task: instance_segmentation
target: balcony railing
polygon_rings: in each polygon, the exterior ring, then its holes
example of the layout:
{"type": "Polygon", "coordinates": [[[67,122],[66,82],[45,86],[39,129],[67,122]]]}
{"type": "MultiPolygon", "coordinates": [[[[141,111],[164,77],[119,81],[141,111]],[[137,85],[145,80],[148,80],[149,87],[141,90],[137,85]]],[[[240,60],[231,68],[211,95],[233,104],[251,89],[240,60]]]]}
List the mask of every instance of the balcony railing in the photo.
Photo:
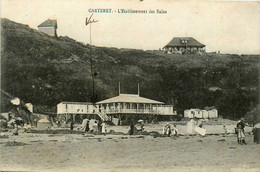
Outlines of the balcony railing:
{"type": "Polygon", "coordinates": [[[113,114],[122,113],[137,114],[147,114],[162,115],[175,115],[175,112],[168,112],[161,109],[156,110],[152,109],[111,109],[105,110],[107,109],[102,109],[101,112],[107,114],[113,114]]]}

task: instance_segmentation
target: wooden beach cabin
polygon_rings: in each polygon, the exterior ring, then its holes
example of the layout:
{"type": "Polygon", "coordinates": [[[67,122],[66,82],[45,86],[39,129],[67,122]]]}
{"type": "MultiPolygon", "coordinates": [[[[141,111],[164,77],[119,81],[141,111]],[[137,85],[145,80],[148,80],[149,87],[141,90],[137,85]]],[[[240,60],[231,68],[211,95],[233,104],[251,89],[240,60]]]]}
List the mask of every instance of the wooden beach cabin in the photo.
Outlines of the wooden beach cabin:
{"type": "Polygon", "coordinates": [[[190,54],[203,53],[205,52],[205,48],[206,46],[198,41],[192,37],[174,37],[167,45],[163,47],[163,49],[166,53],[171,54],[190,54]]]}
{"type": "Polygon", "coordinates": [[[187,118],[197,118],[201,119],[202,118],[206,119],[211,118],[216,118],[218,117],[218,113],[217,109],[206,109],[208,110],[202,109],[204,110],[196,109],[188,109],[184,111],[184,117],[187,118]]]}
{"type": "Polygon", "coordinates": [[[92,103],[88,102],[71,102],[63,101],[57,105],[57,113],[58,117],[62,119],[63,120],[67,121],[68,119],[72,117],[73,121],[75,121],[76,116],[83,115],[87,117],[96,113],[96,108],[92,103]]]}

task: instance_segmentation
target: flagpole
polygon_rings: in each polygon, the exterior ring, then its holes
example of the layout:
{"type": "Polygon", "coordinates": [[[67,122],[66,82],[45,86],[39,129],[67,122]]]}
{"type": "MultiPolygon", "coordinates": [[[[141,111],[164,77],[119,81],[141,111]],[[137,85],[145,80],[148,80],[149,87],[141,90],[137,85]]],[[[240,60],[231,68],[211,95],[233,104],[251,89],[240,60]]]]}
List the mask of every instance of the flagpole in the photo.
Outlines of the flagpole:
{"type": "Polygon", "coordinates": [[[91,22],[90,25],[90,45],[92,45],[91,34],[91,22]]]}
{"type": "MultiPolygon", "coordinates": [[[[93,70],[93,62],[92,55],[94,54],[91,54],[90,59],[91,70],[92,82],[92,96],[91,100],[94,105],[95,105],[96,101],[95,86],[95,77],[96,73],[93,70]]],[[[94,23],[98,22],[98,20],[93,20],[95,19],[91,20],[91,19],[93,15],[92,13],[91,16],[88,18],[86,18],[85,25],[87,26],[89,23],[90,27],[90,45],[92,45],[91,30],[91,24],[94,23]]]]}

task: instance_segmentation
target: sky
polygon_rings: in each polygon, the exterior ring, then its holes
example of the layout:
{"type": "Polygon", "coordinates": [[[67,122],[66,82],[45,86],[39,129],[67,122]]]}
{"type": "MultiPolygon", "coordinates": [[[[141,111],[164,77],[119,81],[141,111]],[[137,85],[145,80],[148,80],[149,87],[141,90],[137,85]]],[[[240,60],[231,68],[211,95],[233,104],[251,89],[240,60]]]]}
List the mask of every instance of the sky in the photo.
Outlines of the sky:
{"type": "Polygon", "coordinates": [[[191,2],[178,0],[174,1],[166,0],[105,0],[43,0],[39,1],[29,0],[1,0],[1,17],[6,18],[19,23],[27,24],[32,28],[37,29],[37,26],[47,19],[57,19],[58,27],[58,36],[67,36],[84,43],[90,43],[90,25],[85,26],[85,19],[92,14],[90,10],[95,9],[112,9],[113,13],[93,13],[93,18],[99,22],[91,24],[91,30],[92,44],[97,46],[151,50],[157,50],[164,47],[173,37],[193,37],[202,43],[206,45],[206,52],[220,51],[221,53],[244,54],[260,54],[260,2],[245,2],[203,1],[195,1],[191,2]],[[146,14],[118,13],[118,9],[147,10],[146,14]],[[156,9],[166,11],[168,13],[157,13],[156,9]],[[149,10],[155,10],[154,14],[149,13],[149,10]]]}

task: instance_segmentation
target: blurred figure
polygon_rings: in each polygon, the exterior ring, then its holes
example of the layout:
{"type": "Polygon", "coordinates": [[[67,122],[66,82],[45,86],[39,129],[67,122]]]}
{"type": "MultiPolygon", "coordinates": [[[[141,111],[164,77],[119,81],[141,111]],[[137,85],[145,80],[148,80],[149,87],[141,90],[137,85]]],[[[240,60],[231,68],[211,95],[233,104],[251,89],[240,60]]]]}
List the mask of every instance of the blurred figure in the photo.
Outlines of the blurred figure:
{"type": "Polygon", "coordinates": [[[73,120],[70,125],[70,130],[72,131],[74,129],[74,125],[73,120]]]}
{"type": "Polygon", "coordinates": [[[227,135],[227,129],[225,125],[223,125],[224,135],[225,138],[227,135]]]}
{"type": "Polygon", "coordinates": [[[98,132],[102,132],[102,125],[100,120],[98,120],[98,125],[97,123],[98,127],[98,132]]]}
{"type": "Polygon", "coordinates": [[[134,134],[134,122],[131,122],[130,126],[130,130],[129,134],[132,135],[134,134]]]}
{"type": "Polygon", "coordinates": [[[85,130],[87,133],[90,129],[89,124],[89,119],[86,124],[85,130]]]}
{"type": "Polygon", "coordinates": [[[245,144],[246,144],[245,139],[244,127],[245,128],[244,118],[242,118],[242,119],[238,121],[237,126],[237,140],[238,144],[242,144],[240,145],[245,144]]]}
{"type": "Polygon", "coordinates": [[[18,126],[19,125],[15,124],[14,125],[13,135],[17,136],[18,134],[18,126]]]}
{"type": "Polygon", "coordinates": [[[258,145],[260,142],[260,123],[259,123],[255,125],[253,129],[253,132],[254,138],[253,142],[256,142],[258,145]]]}
{"type": "Polygon", "coordinates": [[[171,136],[171,125],[168,123],[167,123],[164,128],[164,135],[171,136]]]}
{"type": "Polygon", "coordinates": [[[196,121],[195,123],[194,119],[191,119],[187,124],[187,133],[190,134],[194,134],[194,130],[196,125],[196,121]]]}
{"type": "Polygon", "coordinates": [[[174,123],[172,130],[172,134],[173,136],[177,136],[178,134],[178,130],[175,124],[174,123]]]}
{"type": "Polygon", "coordinates": [[[93,124],[92,129],[93,127],[93,132],[96,133],[94,132],[98,132],[98,124],[96,120],[93,124]]]}
{"type": "Polygon", "coordinates": [[[136,125],[137,131],[144,131],[144,121],[142,120],[138,120],[138,123],[136,125]]]}
{"type": "Polygon", "coordinates": [[[107,132],[106,125],[104,122],[101,124],[102,129],[102,133],[106,133],[107,132]]]}

